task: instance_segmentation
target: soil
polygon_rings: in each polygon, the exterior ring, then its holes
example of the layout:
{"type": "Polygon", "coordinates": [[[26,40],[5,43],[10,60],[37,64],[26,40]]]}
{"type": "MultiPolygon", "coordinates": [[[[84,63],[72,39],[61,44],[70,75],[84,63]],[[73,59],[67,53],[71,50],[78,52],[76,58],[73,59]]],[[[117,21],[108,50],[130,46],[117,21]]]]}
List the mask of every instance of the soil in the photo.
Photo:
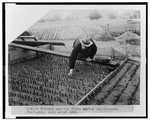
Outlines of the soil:
{"type": "Polygon", "coordinates": [[[139,62],[130,61],[129,60],[118,73],[104,86],[96,96],[87,103],[89,105],[139,105],[140,103],[140,95],[139,91],[140,77],[140,67],[139,62]]]}
{"type": "Polygon", "coordinates": [[[130,32],[126,32],[124,33],[115,39],[117,39],[117,41],[120,41],[120,44],[125,44],[136,45],[140,46],[140,36],[137,35],[137,34],[130,32]]]}
{"type": "Polygon", "coordinates": [[[68,64],[68,59],[63,57],[48,55],[46,54],[39,58],[34,58],[17,63],[11,64],[9,66],[9,105],[73,105],[75,104],[86,94],[102,80],[109,73],[107,67],[102,65],[79,61],[76,62],[75,71],[73,77],[71,78],[67,75],[69,71],[68,64]]]}
{"type": "MultiPolygon", "coordinates": [[[[67,74],[69,70],[68,67],[68,60],[67,58],[55,56],[45,54],[38,57],[16,63],[9,64],[9,105],[13,106],[16,105],[75,105],[79,101],[92,89],[109,74],[107,67],[98,64],[86,63],[81,61],[77,61],[75,68],[74,75],[71,79],[67,74]]],[[[129,60],[116,75],[108,81],[95,96],[87,102],[87,105],[140,105],[140,63],[136,61],[129,60]]]]}
{"type": "Polygon", "coordinates": [[[126,40],[136,39],[140,39],[140,35],[139,37],[137,34],[130,32],[126,32],[124,33],[118,37],[116,38],[119,40],[125,41],[126,40]]]}

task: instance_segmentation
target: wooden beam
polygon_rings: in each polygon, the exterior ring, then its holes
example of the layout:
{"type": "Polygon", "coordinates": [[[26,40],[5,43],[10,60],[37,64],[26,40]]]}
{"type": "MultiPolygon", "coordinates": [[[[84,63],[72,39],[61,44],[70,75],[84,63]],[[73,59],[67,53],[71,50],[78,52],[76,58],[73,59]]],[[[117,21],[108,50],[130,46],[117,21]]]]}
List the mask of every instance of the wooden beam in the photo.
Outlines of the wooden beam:
{"type": "Polygon", "coordinates": [[[18,38],[21,38],[24,42],[25,40],[26,39],[34,39],[36,41],[38,40],[33,36],[21,36],[18,38]]]}
{"type": "Polygon", "coordinates": [[[38,46],[46,44],[57,45],[61,46],[65,46],[65,44],[63,42],[51,41],[40,40],[36,41],[30,41],[32,40],[26,41],[15,40],[11,42],[13,43],[25,45],[32,46],[38,46]]]}
{"type": "MultiPolygon", "coordinates": [[[[41,40],[37,40],[40,41],[45,41],[52,42],[50,41],[54,42],[53,41],[57,42],[61,42],[64,41],[65,43],[65,40],[56,39],[52,39],[48,40],[43,39],[41,40]]],[[[14,40],[22,41],[23,40],[18,38],[14,40]]],[[[73,39],[68,39],[70,40],[66,40],[69,41],[76,41],[73,39]]],[[[27,41],[31,41],[33,40],[29,40],[27,41]]]]}

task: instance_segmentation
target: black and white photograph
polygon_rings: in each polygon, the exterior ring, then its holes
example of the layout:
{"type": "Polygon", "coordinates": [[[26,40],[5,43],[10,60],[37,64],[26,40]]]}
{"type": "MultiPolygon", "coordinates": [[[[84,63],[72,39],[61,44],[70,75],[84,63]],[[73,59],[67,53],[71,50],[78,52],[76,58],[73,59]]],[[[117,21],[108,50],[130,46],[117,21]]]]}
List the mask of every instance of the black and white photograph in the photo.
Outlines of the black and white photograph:
{"type": "MultiPolygon", "coordinates": [[[[75,4],[67,5],[64,4],[60,5],[53,5],[49,4],[44,6],[50,9],[25,30],[19,32],[19,34],[9,42],[6,42],[6,63],[7,67],[6,74],[6,102],[7,106],[6,110],[9,115],[19,115],[23,116],[42,115],[48,116],[71,115],[80,116],[78,115],[91,116],[93,115],[102,116],[104,112],[104,116],[112,116],[121,113],[120,115],[124,117],[124,113],[131,116],[145,116],[146,104],[146,94],[145,90],[146,86],[145,68],[146,28],[146,4],[124,5],[103,5],[99,4],[95,5],[91,4],[73,5],[75,4]]],[[[33,14],[27,17],[28,13],[22,12],[26,14],[25,18],[35,19],[33,14]]],[[[19,6],[32,7],[32,5],[15,5],[19,6]]],[[[6,16],[6,26],[9,21],[9,17],[6,16]]],[[[40,6],[39,4],[37,5],[33,5],[33,11],[35,6],[40,6]]],[[[42,4],[40,9],[44,8],[42,4]]],[[[24,21],[24,23],[28,23],[28,21],[24,21]]],[[[9,32],[5,37],[9,36],[9,32]]]]}

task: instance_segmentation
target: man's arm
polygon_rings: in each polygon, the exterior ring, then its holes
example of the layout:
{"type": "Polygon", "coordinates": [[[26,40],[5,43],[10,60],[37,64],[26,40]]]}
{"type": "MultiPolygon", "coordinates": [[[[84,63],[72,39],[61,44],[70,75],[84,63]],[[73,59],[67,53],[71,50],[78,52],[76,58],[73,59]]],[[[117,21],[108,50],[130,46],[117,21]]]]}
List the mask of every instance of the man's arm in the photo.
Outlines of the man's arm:
{"type": "Polygon", "coordinates": [[[77,46],[73,48],[69,61],[69,65],[70,69],[74,69],[75,64],[78,53],[81,47],[80,48],[80,44],[77,45],[77,46]]]}
{"type": "Polygon", "coordinates": [[[96,53],[97,51],[97,47],[93,41],[93,45],[91,46],[91,50],[89,54],[89,57],[92,59],[96,53]]]}
{"type": "Polygon", "coordinates": [[[74,47],[74,49],[73,49],[69,60],[69,64],[70,70],[68,74],[70,76],[74,75],[73,74],[73,71],[75,64],[78,53],[81,47],[80,45],[76,45],[78,46],[74,47]]]}

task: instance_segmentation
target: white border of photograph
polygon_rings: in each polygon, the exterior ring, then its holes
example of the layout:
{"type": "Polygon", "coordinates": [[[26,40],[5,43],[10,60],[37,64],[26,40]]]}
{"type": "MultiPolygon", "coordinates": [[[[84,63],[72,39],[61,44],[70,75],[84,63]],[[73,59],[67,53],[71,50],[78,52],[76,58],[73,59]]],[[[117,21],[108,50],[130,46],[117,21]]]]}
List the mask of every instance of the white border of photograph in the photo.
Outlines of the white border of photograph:
{"type": "MultiPolygon", "coordinates": [[[[141,62],[141,66],[140,87],[140,105],[134,105],[129,106],[132,110],[132,106],[134,108],[132,112],[112,113],[102,113],[104,112],[98,113],[84,113],[69,115],[71,114],[63,115],[49,115],[51,114],[43,115],[48,117],[53,116],[78,116],[76,117],[84,116],[88,117],[89,116],[95,116],[99,117],[104,116],[104,117],[109,116],[113,116],[118,117],[122,116],[124,117],[145,116],[146,114],[146,103],[145,105],[146,97],[146,88],[146,76],[145,78],[146,71],[145,73],[146,67],[145,68],[146,59],[145,55],[146,51],[145,52],[146,45],[146,6],[144,5],[85,5],[63,5],[59,6],[55,5],[33,5],[27,6],[29,5],[23,5],[17,6],[14,4],[6,4],[6,42],[5,46],[6,50],[5,55],[6,59],[6,75],[8,75],[8,44],[12,41],[19,35],[30,27],[42,17],[50,10],[73,10],[80,9],[84,10],[87,9],[91,9],[92,10],[97,8],[106,9],[125,9],[136,10],[136,9],[141,11],[141,62]]],[[[14,118],[17,116],[34,116],[32,115],[27,115],[25,112],[27,111],[27,107],[31,107],[32,106],[9,106],[8,103],[8,76],[6,76],[6,103],[6,118],[14,118]],[[18,115],[16,111],[16,114],[17,115],[12,115],[11,109],[15,107],[18,112],[18,115]],[[22,110],[23,114],[21,112],[22,110]]],[[[115,106],[121,110],[123,109],[121,108],[123,107],[115,106]]],[[[48,107],[52,107],[57,108],[57,106],[46,106],[48,107]]],[[[73,106],[64,106],[70,108],[75,107],[73,106]]],[[[98,105],[97,107],[103,107],[103,106],[98,105]]],[[[124,106],[124,107],[128,109],[128,106],[124,106]]],[[[44,116],[42,115],[35,115],[38,116],[44,116]]],[[[85,106],[88,107],[93,107],[91,106],[85,106]]],[[[39,108],[43,106],[38,106],[39,108]]],[[[105,107],[109,107],[110,106],[105,106],[105,107]]],[[[34,106],[33,107],[37,107],[35,106],[34,106]]]]}

